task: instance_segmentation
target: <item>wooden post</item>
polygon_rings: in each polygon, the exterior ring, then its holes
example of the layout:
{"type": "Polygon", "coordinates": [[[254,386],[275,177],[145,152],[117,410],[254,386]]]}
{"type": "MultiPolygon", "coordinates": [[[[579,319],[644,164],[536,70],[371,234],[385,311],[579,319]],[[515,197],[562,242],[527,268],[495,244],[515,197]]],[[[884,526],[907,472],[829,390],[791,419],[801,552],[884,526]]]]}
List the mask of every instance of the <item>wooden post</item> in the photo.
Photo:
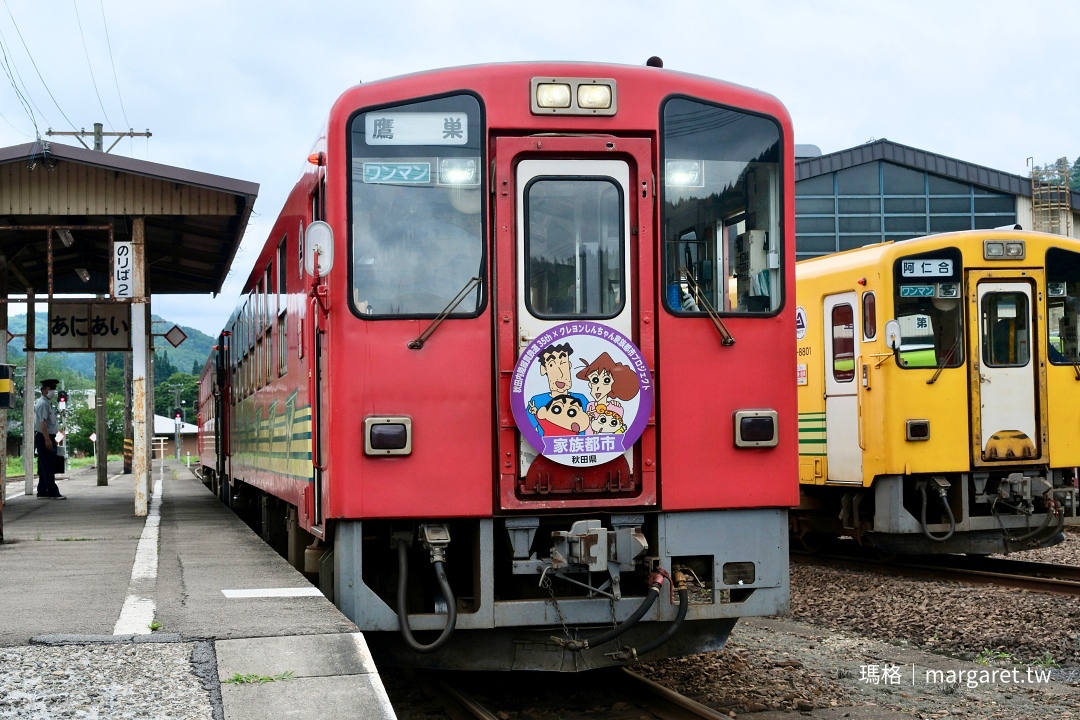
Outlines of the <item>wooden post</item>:
{"type": "Polygon", "coordinates": [[[27,307],[25,344],[26,350],[26,364],[23,393],[24,397],[23,460],[25,479],[25,495],[29,497],[34,494],[34,410],[36,385],[35,362],[35,351],[36,317],[36,303],[33,289],[27,287],[27,307]]]}
{"type": "Polygon", "coordinates": [[[135,516],[146,516],[148,512],[148,501],[152,488],[152,477],[150,465],[151,440],[153,431],[153,419],[152,412],[148,414],[148,387],[151,381],[150,347],[151,337],[146,287],[145,220],[142,216],[133,219],[132,234],[133,297],[131,307],[133,447],[133,467],[135,486],[135,516]]]}

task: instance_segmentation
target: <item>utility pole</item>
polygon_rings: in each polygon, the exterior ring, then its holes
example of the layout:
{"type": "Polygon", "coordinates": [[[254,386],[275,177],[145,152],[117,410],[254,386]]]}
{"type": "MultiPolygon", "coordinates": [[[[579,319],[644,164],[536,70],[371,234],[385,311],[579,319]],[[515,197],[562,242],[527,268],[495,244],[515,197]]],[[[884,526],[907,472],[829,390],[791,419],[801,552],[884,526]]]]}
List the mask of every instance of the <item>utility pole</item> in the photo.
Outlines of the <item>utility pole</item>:
{"type": "MultiPolygon", "coordinates": [[[[100,351],[95,354],[95,403],[96,433],[95,454],[98,486],[107,486],[107,448],[106,377],[107,369],[105,353],[100,351]]],[[[45,133],[49,136],[74,136],[86,149],[91,148],[81,139],[85,136],[93,136],[93,151],[109,153],[123,137],[151,137],[152,133],[148,129],[143,133],[136,133],[131,129],[127,132],[104,131],[102,122],[94,123],[92,134],[84,130],[76,131],[55,131],[50,128],[45,133]],[[103,140],[105,136],[118,138],[105,151],[103,140]]],[[[128,399],[129,387],[125,392],[125,407],[131,407],[128,399]]],[[[125,436],[127,428],[125,424],[125,436]]]]}
{"type": "Polygon", "coordinates": [[[95,139],[93,150],[98,151],[110,152],[119,142],[124,137],[151,137],[152,133],[148,129],[144,132],[136,132],[131,129],[126,132],[103,131],[103,123],[95,123],[93,132],[88,132],[83,129],[79,131],[55,131],[50,128],[46,131],[46,136],[74,136],[86,149],[92,149],[83,141],[82,137],[91,136],[95,139]],[[106,136],[117,138],[107,150],[103,150],[103,139],[106,136]]]}

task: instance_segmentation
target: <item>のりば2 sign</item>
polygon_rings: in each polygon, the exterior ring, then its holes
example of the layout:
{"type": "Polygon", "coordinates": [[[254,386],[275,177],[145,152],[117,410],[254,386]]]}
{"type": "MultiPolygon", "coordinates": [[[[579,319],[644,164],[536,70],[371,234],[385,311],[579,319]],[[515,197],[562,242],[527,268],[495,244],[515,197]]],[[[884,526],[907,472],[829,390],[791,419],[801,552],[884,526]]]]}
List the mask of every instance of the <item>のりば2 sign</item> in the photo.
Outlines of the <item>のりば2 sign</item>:
{"type": "Polygon", "coordinates": [[[555,462],[571,466],[593,466],[608,462],[632,448],[646,427],[653,406],[653,386],[651,373],[637,345],[617,331],[603,324],[583,321],[563,323],[544,332],[529,344],[520,355],[511,380],[511,406],[516,423],[523,437],[541,454],[555,462]]]}

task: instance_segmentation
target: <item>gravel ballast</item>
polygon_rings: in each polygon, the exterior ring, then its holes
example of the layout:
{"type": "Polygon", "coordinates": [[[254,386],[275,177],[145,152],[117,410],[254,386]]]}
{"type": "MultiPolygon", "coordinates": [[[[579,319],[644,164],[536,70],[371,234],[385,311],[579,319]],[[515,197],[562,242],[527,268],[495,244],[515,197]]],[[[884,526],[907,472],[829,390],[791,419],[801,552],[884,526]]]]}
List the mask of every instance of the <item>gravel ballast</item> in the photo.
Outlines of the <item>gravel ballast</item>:
{"type": "Polygon", "coordinates": [[[36,645],[0,648],[0,718],[104,720],[214,720],[215,713],[208,681],[198,675],[193,657],[198,648],[196,643],[94,643],[90,644],[36,645]]]}

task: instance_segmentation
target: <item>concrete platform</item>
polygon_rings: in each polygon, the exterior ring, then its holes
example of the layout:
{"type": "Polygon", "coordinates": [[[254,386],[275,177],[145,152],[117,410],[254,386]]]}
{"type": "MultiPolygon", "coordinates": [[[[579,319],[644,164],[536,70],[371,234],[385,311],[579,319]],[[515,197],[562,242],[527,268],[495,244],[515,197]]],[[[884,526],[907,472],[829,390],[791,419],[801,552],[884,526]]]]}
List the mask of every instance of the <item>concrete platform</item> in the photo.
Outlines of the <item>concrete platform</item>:
{"type": "Polygon", "coordinates": [[[361,633],[325,597],[210,493],[179,459],[154,462],[155,493],[148,518],[134,516],[134,477],[110,465],[107,486],[97,486],[95,469],[85,467],[57,480],[65,501],[23,495],[23,479],[7,483],[8,500],[3,509],[4,541],[0,552],[0,648],[36,643],[163,640],[208,641],[214,649],[221,707],[214,715],[226,718],[391,718],[395,717],[361,633]],[[288,676],[288,682],[238,684],[227,682],[237,675],[288,676]]]}

